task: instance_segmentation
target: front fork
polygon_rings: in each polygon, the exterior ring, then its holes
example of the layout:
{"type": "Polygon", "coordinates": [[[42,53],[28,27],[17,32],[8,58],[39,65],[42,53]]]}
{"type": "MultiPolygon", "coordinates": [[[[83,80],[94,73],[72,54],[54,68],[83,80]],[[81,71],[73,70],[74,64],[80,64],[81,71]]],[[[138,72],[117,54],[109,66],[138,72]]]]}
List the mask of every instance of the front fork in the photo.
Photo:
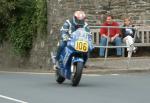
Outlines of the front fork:
{"type": "Polygon", "coordinates": [[[71,64],[71,72],[75,71],[73,70],[74,68],[74,64],[78,63],[76,62],[81,62],[85,63],[85,62],[82,58],[76,57],[77,58],[73,57],[71,64]]]}

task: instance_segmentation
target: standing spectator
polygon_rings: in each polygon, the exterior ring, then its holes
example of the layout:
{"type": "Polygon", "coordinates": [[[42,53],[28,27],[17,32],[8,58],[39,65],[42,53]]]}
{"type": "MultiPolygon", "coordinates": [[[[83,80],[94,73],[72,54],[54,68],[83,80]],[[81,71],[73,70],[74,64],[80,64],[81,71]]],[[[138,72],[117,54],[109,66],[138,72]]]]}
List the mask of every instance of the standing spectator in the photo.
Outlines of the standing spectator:
{"type": "Polygon", "coordinates": [[[122,26],[127,28],[123,28],[122,31],[123,42],[127,43],[126,44],[126,46],[128,46],[127,50],[129,53],[132,49],[133,52],[136,52],[136,49],[138,48],[134,47],[133,42],[134,44],[134,40],[135,30],[132,28],[134,27],[131,23],[131,22],[130,18],[125,18],[124,21],[124,25],[122,26]]]}
{"type": "MultiPolygon", "coordinates": [[[[110,34],[108,34],[108,28],[104,27],[103,26],[100,30],[100,37],[101,35],[100,46],[105,46],[106,46],[107,42],[108,39],[110,41],[108,42],[115,43],[116,46],[120,46],[122,42],[120,36],[120,29],[118,28],[109,28],[110,34]]],[[[113,17],[111,16],[107,16],[106,19],[105,23],[101,25],[104,26],[119,26],[118,23],[113,21],[113,17]]],[[[102,57],[104,57],[105,53],[105,48],[101,47],[100,48],[99,56],[100,55],[102,57]]],[[[122,51],[121,48],[116,48],[117,52],[117,56],[121,56],[122,55],[122,51]]]]}

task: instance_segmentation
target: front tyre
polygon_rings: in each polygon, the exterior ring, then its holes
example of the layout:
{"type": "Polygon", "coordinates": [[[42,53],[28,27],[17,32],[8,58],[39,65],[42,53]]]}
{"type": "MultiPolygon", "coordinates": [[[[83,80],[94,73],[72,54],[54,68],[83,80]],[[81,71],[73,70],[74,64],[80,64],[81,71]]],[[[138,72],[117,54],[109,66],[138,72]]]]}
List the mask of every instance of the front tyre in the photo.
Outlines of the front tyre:
{"type": "Polygon", "coordinates": [[[79,84],[82,74],[83,66],[83,62],[78,62],[74,65],[74,69],[73,67],[74,71],[73,69],[74,73],[72,75],[72,86],[77,86],[79,84]]]}
{"type": "Polygon", "coordinates": [[[60,84],[62,84],[65,80],[65,78],[60,75],[60,72],[58,68],[56,71],[56,82],[60,84]]]}

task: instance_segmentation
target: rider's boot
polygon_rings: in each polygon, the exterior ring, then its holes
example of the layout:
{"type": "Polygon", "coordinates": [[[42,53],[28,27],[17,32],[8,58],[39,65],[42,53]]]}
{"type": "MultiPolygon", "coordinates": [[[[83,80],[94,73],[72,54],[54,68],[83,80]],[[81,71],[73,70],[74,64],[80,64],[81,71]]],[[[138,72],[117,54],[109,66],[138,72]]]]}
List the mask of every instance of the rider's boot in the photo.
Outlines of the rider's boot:
{"type": "Polygon", "coordinates": [[[56,65],[55,63],[53,69],[56,70],[59,68],[58,62],[56,62],[56,65]]]}
{"type": "Polygon", "coordinates": [[[58,61],[58,59],[57,61],[55,57],[54,62],[54,64],[53,69],[56,70],[60,67],[59,66],[58,64],[59,64],[58,61]]]}

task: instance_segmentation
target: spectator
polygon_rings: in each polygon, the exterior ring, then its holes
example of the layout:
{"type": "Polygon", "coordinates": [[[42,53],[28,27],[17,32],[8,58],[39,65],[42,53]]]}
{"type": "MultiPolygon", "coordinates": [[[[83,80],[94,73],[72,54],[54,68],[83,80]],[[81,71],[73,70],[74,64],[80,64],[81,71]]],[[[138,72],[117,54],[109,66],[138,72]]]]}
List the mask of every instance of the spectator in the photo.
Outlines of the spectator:
{"type": "Polygon", "coordinates": [[[131,23],[131,22],[130,18],[125,18],[124,21],[124,25],[122,26],[127,28],[123,28],[122,31],[123,42],[127,43],[126,44],[127,47],[128,45],[127,51],[130,52],[131,51],[136,52],[136,49],[138,48],[134,47],[133,43],[134,43],[135,28],[134,30],[133,27],[134,27],[131,23]]]}
{"type": "MultiPolygon", "coordinates": [[[[108,42],[115,43],[116,46],[120,46],[122,42],[120,36],[120,29],[118,28],[111,28],[109,29],[110,33],[109,31],[110,34],[108,34],[108,28],[104,27],[103,26],[100,30],[100,34],[101,38],[100,42],[100,46],[106,46],[107,42],[108,39],[110,41],[108,42]]],[[[112,16],[107,16],[106,19],[105,23],[101,25],[104,26],[119,26],[117,22],[114,22],[112,16]]],[[[100,47],[99,57],[100,55],[100,57],[104,57],[105,53],[105,48],[104,47],[100,47]]],[[[117,54],[117,56],[121,56],[122,55],[122,51],[121,48],[116,48],[117,54]]]]}

